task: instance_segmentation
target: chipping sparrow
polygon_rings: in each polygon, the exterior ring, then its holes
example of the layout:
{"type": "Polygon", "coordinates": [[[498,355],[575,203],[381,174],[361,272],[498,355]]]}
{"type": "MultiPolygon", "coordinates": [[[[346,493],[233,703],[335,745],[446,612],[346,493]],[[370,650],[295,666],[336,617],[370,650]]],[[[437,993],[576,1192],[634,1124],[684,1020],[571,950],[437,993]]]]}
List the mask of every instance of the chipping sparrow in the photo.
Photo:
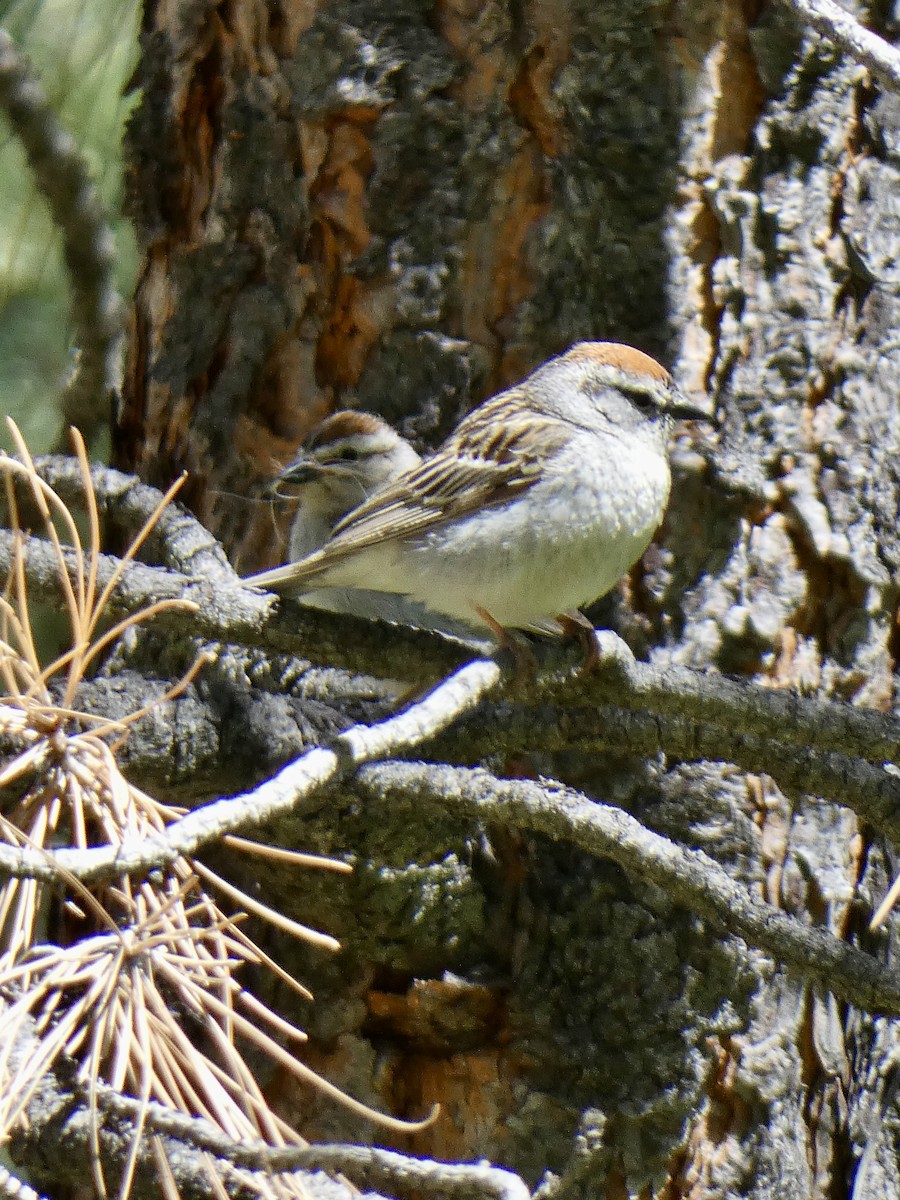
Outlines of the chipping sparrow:
{"type": "Polygon", "coordinates": [[[510,627],[557,634],[582,619],[575,609],[604,595],[643,553],[664,514],[671,486],[667,444],[674,417],[710,419],[707,413],[687,402],[663,367],[642,352],[616,343],[586,342],[543,364],[521,383],[493,397],[467,416],[432,457],[405,471],[340,520],[323,546],[303,559],[249,578],[251,584],[293,594],[321,588],[358,588],[410,597],[430,611],[497,633],[510,627]]]}
{"type": "Polygon", "coordinates": [[[372,414],[355,411],[341,411],[325,418],[309,435],[293,461],[286,467],[276,482],[276,495],[293,495],[300,500],[289,537],[289,559],[296,562],[322,547],[339,521],[392,478],[419,465],[421,459],[413,447],[382,419],[372,414]]]}
{"type": "MultiPolygon", "coordinates": [[[[288,546],[289,562],[301,560],[323,547],[337,523],[391,479],[418,465],[422,461],[413,447],[387,423],[373,414],[345,409],[327,417],[314,428],[295,457],[275,482],[275,495],[295,497],[299,502],[291,527],[288,546]]],[[[304,594],[298,598],[308,606],[411,624],[428,624],[427,611],[399,597],[353,588],[337,588],[304,594]]]]}

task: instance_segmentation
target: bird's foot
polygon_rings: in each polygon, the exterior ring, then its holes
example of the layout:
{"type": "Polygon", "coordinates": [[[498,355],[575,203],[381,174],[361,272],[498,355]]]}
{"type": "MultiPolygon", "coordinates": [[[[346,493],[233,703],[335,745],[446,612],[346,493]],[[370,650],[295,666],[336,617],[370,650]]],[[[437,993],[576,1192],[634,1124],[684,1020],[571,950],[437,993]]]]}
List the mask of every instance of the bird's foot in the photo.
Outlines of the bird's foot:
{"type": "Polygon", "coordinates": [[[621,637],[609,630],[597,630],[579,610],[570,610],[556,617],[564,636],[577,639],[584,650],[584,660],[580,673],[588,673],[600,670],[617,672],[627,677],[635,661],[631,650],[621,637]]]}
{"type": "Polygon", "coordinates": [[[580,673],[588,674],[597,670],[603,665],[604,659],[600,649],[598,634],[591,622],[576,608],[556,617],[564,636],[578,641],[582,649],[584,657],[580,673]]]}
{"type": "Polygon", "coordinates": [[[514,685],[521,687],[533,682],[538,673],[538,662],[527,644],[519,640],[507,629],[501,625],[482,607],[475,605],[474,609],[480,619],[488,628],[498,643],[498,648],[510,653],[514,662],[514,685]]]}

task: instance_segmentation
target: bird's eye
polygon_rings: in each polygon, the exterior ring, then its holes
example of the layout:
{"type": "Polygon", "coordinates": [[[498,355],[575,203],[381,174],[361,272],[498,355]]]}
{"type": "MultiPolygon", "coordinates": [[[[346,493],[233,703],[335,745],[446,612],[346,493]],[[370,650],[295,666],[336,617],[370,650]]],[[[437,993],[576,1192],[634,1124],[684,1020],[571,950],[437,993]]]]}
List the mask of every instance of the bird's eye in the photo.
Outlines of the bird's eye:
{"type": "Polygon", "coordinates": [[[357,449],[346,447],[343,450],[340,456],[343,461],[350,462],[358,461],[360,457],[360,451],[357,449]]]}
{"type": "Polygon", "coordinates": [[[630,399],[636,408],[640,411],[646,413],[656,410],[657,405],[653,397],[649,393],[642,391],[636,390],[628,393],[630,399]]]}

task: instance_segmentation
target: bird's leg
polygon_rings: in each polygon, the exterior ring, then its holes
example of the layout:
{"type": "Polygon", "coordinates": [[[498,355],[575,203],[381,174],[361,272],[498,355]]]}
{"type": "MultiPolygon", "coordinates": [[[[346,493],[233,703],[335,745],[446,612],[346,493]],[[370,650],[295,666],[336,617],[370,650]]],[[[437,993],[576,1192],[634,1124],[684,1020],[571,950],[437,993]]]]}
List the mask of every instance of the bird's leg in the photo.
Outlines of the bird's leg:
{"type": "Polygon", "coordinates": [[[538,673],[538,663],[528,646],[514,637],[512,633],[501,625],[483,608],[477,605],[473,605],[474,610],[497,640],[499,649],[509,651],[513,658],[515,667],[515,684],[523,686],[535,679],[538,673]]]}
{"type": "Polygon", "coordinates": [[[573,609],[557,617],[564,636],[577,639],[582,648],[584,655],[582,673],[590,673],[598,669],[603,661],[598,641],[597,632],[587,617],[577,609],[573,609]]]}

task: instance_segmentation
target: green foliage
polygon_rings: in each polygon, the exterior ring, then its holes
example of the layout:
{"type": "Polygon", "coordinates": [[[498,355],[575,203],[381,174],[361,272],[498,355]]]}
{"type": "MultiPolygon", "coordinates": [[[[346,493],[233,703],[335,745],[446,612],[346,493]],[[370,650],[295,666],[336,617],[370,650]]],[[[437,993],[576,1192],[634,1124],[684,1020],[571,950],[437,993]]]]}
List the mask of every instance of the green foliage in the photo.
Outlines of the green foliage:
{"type": "MultiPolygon", "coordinates": [[[[122,177],[121,131],[133,99],[124,92],[136,58],[139,0],[0,0],[0,22],[28,57],[58,117],[83,150],[115,231],[118,260],[118,288],[129,295],[137,261],[131,228],[119,215],[122,177]]],[[[56,398],[71,366],[68,321],[68,286],[58,236],[33,181],[18,140],[4,124],[0,129],[0,413],[12,413],[35,452],[47,449],[59,430],[56,398]]]]}

